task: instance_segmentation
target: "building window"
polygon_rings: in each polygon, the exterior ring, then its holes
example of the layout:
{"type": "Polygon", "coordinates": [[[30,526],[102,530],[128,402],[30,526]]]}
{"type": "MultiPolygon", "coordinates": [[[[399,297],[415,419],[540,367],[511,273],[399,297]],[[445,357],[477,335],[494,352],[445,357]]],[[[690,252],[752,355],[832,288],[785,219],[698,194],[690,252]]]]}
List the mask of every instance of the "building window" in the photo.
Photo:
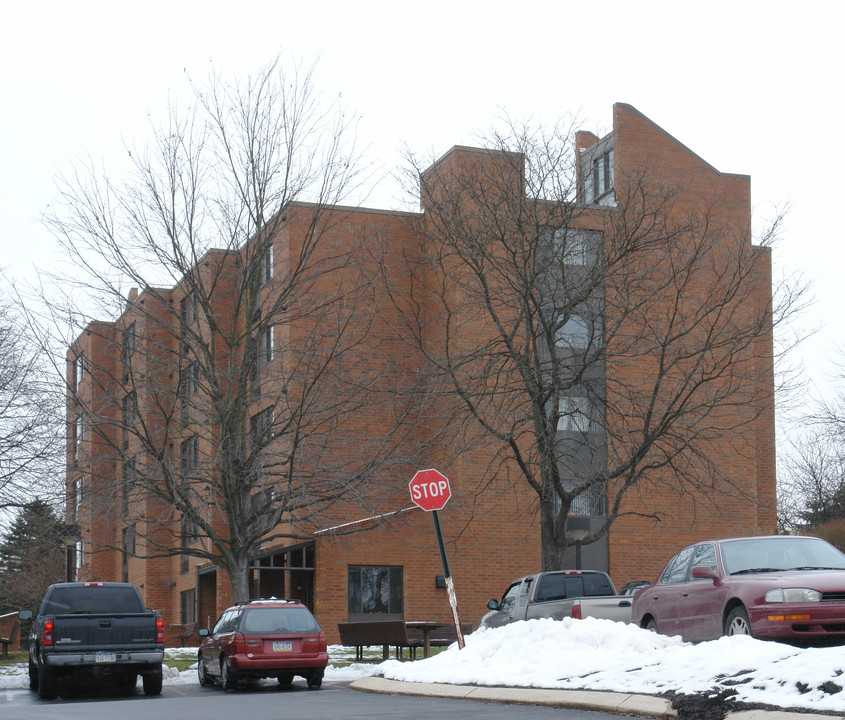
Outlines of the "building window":
{"type": "Polygon", "coordinates": [[[180,623],[186,625],[196,623],[196,589],[191,589],[180,593],[180,623]]]}
{"type": "Polygon", "coordinates": [[[189,328],[196,322],[196,298],[194,292],[189,292],[180,302],[181,337],[182,351],[184,353],[188,352],[189,348],[188,342],[189,334],[189,328]]]}
{"type": "Polygon", "coordinates": [[[124,397],[122,405],[122,411],[123,421],[122,425],[123,439],[123,450],[127,449],[129,446],[130,431],[136,419],[136,395],[134,391],[129,393],[124,397]]]}
{"type": "Polygon", "coordinates": [[[84,418],[82,416],[78,416],[75,421],[74,432],[74,459],[79,459],[80,455],[82,443],[84,442],[85,428],[84,418]]]}
{"type": "Polygon", "coordinates": [[[562,396],[559,402],[559,416],[558,431],[584,433],[601,432],[600,414],[596,404],[587,396],[562,396]]]}
{"type": "Polygon", "coordinates": [[[134,525],[124,527],[122,534],[122,560],[123,582],[129,582],[129,576],[128,559],[136,554],[136,530],[134,525]]]}
{"type": "Polygon", "coordinates": [[[613,151],[610,150],[593,159],[592,166],[592,182],[593,200],[598,201],[602,196],[613,188],[613,151]]]}
{"type": "Polygon", "coordinates": [[[589,487],[574,498],[570,505],[569,514],[579,516],[588,516],[593,517],[600,516],[605,514],[605,500],[606,496],[604,484],[597,484],[589,487]]]}
{"type": "Polygon", "coordinates": [[[77,396],[79,395],[80,388],[85,372],[85,358],[84,354],[81,350],[75,357],[73,366],[74,370],[74,391],[77,396]]]}
{"type": "Polygon", "coordinates": [[[76,524],[80,524],[80,512],[83,499],[83,478],[79,477],[74,482],[73,488],[74,498],[74,506],[75,520],[76,524]]]}
{"type": "Polygon", "coordinates": [[[348,621],[360,621],[368,619],[403,619],[403,568],[399,566],[356,566],[348,566],[348,621]]]}
{"type": "Polygon", "coordinates": [[[589,325],[585,319],[576,315],[572,315],[559,327],[556,333],[556,345],[562,349],[569,350],[583,350],[590,346],[591,342],[591,333],[589,325]]]}
{"type": "Polygon", "coordinates": [[[614,158],[612,138],[608,136],[582,153],[581,164],[583,195],[584,202],[605,205],[615,204],[614,185],[614,158]]]}
{"type": "Polygon", "coordinates": [[[254,447],[260,448],[267,444],[273,436],[273,431],[274,419],[273,408],[269,407],[253,416],[252,415],[250,426],[251,440],[254,447]]]}
{"type": "Polygon", "coordinates": [[[198,392],[199,386],[199,374],[197,361],[193,361],[185,367],[181,380],[180,394],[182,417],[182,424],[187,425],[189,418],[190,399],[198,392]]]}
{"type": "Polygon", "coordinates": [[[259,398],[261,391],[261,383],[263,368],[273,360],[274,354],[274,327],[272,326],[262,330],[257,334],[256,341],[256,358],[251,370],[251,391],[253,399],[259,398]]]}
{"type": "Polygon", "coordinates": [[[182,442],[180,450],[180,468],[183,481],[188,481],[190,477],[198,467],[198,437],[195,435],[182,442]]]}
{"type": "Polygon", "coordinates": [[[196,321],[196,300],[194,292],[190,292],[180,301],[180,312],[182,325],[186,328],[191,325],[196,321]]]}
{"type": "Polygon", "coordinates": [[[260,260],[259,271],[260,275],[259,279],[259,283],[262,287],[266,285],[272,280],[273,276],[274,255],[273,250],[273,245],[270,244],[260,260]]]}
{"type": "Polygon", "coordinates": [[[133,457],[124,461],[122,468],[122,491],[121,495],[122,507],[122,512],[124,516],[129,513],[129,506],[130,496],[135,484],[137,471],[136,458],[133,457]]]}
{"type": "Polygon", "coordinates": [[[131,364],[131,360],[136,348],[136,326],[134,322],[125,329],[123,334],[122,355],[123,382],[128,382],[130,376],[131,364]]]}
{"type": "Polygon", "coordinates": [[[182,550],[180,569],[182,573],[186,573],[190,568],[190,557],[185,551],[194,543],[198,541],[199,537],[198,529],[195,523],[187,516],[183,516],[181,521],[180,540],[180,546],[182,550]]]}

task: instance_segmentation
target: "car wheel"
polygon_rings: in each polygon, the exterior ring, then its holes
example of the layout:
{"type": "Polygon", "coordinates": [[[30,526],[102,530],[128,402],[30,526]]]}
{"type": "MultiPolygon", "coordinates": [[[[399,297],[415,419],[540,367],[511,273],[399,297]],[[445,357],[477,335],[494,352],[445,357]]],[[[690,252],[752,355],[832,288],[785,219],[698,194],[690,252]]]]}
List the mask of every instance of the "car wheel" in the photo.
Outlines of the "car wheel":
{"type": "Polygon", "coordinates": [[[33,691],[38,691],[38,673],[36,665],[30,660],[28,664],[29,684],[29,689],[33,691]]]}
{"type": "Polygon", "coordinates": [[[199,684],[204,687],[212,686],[214,684],[213,680],[207,673],[204,660],[200,654],[197,663],[197,671],[199,684]]]}
{"type": "Polygon", "coordinates": [[[53,699],[57,697],[58,693],[58,684],[56,674],[54,670],[46,666],[41,666],[38,670],[38,694],[41,699],[53,699]]]}
{"type": "Polygon", "coordinates": [[[650,617],[645,625],[645,629],[652,632],[656,633],[660,632],[658,630],[657,624],[654,618],[650,617]]]}
{"type": "Polygon", "coordinates": [[[236,673],[232,670],[228,659],[222,657],[221,662],[221,684],[223,689],[228,691],[235,689],[237,682],[237,678],[236,673]]]}
{"type": "Polygon", "coordinates": [[[162,690],[163,678],[162,667],[158,666],[156,670],[142,674],[144,695],[151,696],[160,695],[162,690]]]}
{"type": "Polygon", "coordinates": [[[725,622],[724,631],[724,635],[728,636],[737,635],[744,635],[753,636],[750,625],[746,609],[742,606],[737,606],[730,611],[725,622]]]}
{"type": "Polygon", "coordinates": [[[310,674],[307,678],[307,685],[309,689],[318,689],[321,687],[323,676],[323,672],[315,672],[310,674]]]}
{"type": "Polygon", "coordinates": [[[282,688],[286,688],[290,687],[293,681],[294,675],[292,674],[285,674],[278,676],[277,680],[279,684],[282,688]]]}

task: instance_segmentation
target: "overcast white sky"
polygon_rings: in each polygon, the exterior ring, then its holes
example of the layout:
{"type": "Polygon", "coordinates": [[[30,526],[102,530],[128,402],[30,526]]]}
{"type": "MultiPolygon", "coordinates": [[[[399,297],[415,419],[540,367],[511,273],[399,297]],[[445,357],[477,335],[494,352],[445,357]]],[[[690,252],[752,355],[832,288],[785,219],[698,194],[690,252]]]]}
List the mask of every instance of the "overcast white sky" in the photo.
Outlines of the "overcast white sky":
{"type": "MultiPolygon", "coordinates": [[[[458,0],[419,3],[317,0],[308,3],[283,1],[151,0],[141,3],[29,0],[4,6],[0,52],[0,236],[4,253],[0,263],[12,277],[27,277],[33,264],[49,263],[54,241],[37,220],[54,196],[54,176],[84,156],[107,160],[123,153],[123,141],[144,141],[151,117],[163,117],[168,99],[185,96],[186,72],[204,80],[211,62],[224,72],[251,72],[282,50],[309,60],[319,55],[318,78],[327,100],[340,91],[349,109],[361,114],[360,138],[389,170],[397,163],[399,144],[439,154],[456,144],[473,144],[478,131],[490,127],[501,112],[551,121],[566,113],[578,113],[586,128],[602,133],[611,127],[613,102],[629,102],[721,171],[751,174],[754,210],[764,220],[776,205],[793,205],[775,261],[780,271],[802,271],[813,281],[817,302],[804,324],[824,327],[803,354],[810,376],[829,392],[833,357],[845,354],[845,326],[840,317],[843,226],[840,206],[845,152],[838,136],[845,108],[841,33],[845,4],[820,0],[692,3],[606,0],[602,2],[458,0]]],[[[373,194],[374,205],[391,206],[392,190],[387,184],[373,194]]]]}

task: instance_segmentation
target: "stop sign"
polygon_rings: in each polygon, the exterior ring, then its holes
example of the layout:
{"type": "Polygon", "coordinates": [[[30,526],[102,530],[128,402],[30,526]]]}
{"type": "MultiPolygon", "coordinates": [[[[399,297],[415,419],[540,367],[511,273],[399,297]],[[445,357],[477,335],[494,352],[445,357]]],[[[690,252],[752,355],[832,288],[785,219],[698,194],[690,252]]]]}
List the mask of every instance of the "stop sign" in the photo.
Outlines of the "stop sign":
{"type": "Polygon", "coordinates": [[[409,487],[412,501],[423,510],[434,511],[442,509],[451,496],[451,491],[448,479],[441,473],[434,469],[418,471],[410,482],[409,487]]]}

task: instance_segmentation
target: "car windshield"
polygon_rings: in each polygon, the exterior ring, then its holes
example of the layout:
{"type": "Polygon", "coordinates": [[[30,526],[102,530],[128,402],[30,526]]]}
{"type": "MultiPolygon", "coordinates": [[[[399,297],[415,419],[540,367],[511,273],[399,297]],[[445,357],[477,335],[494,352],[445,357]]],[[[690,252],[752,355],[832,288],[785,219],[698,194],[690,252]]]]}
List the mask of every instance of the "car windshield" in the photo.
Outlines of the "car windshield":
{"type": "Polygon", "coordinates": [[[721,551],[725,572],[730,575],[791,570],[836,569],[845,569],[845,555],[830,544],[820,539],[791,537],[786,536],[775,538],[752,538],[721,543],[721,551]]]}
{"type": "Polygon", "coordinates": [[[268,607],[270,608],[252,608],[245,611],[241,628],[241,632],[248,633],[297,633],[318,632],[320,628],[313,616],[307,609],[303,608],[268,607]]]}

